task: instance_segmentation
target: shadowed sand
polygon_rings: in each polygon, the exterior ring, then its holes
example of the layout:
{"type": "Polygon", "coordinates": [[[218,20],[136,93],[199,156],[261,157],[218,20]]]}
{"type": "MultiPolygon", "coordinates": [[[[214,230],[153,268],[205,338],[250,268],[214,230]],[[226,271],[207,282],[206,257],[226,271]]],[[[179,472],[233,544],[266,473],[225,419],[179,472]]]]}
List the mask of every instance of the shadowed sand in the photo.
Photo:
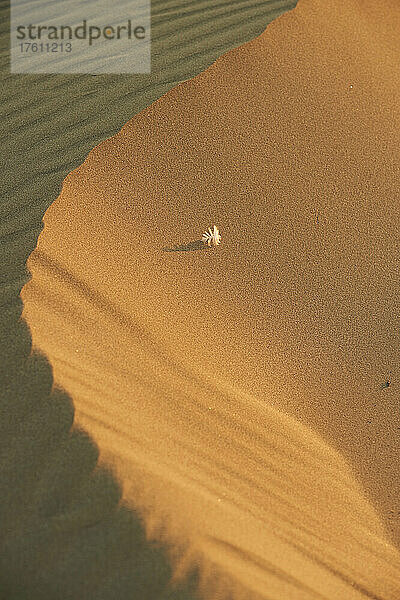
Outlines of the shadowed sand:
{"type": "Polygon", "coordinates": [[[400,87],[398,67],[400,12],[397,2],[386,0],[378,10],[370,0],[302,0],[296,9],[273,22],[262,36],[224,56],[202,74],[174,89],[129,122],[118,135],[94,149],[84,164],[66,179],[61,196],[46,213],[44,231],[29,264],[34,278],[24,289],[25,313],[36,342],[51,358],[56,379],[73,395],[78,420],[98,442],[102,458],[115,467],[124,483],[124,496],[143,512],[151,535],[167,541],[176,553],[178,575],[195,563],[203,566],[203,588],[208,598],[323,599],[396,599],[400,596],[399,521],[400,489],[398,375],[398,278],[400,219],[397,203],[400,87]],[[184,251],[214,222],[221,229],[222,245],[214,251],[184,251]]]}

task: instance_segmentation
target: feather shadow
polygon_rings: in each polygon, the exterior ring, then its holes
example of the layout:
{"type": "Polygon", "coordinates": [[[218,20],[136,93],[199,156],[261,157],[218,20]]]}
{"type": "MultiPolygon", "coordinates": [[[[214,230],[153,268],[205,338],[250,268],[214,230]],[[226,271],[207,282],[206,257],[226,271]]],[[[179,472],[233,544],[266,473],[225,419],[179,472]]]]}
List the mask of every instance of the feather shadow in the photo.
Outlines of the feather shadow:
{"type": "Polygon", "coordinates": [[[204,250],[208,248],[208,247],[201,239],[199,240],[192,241],[185,244],[177,245],[172,246],[174,247],[164,247],[162,250],[165,252],[184,252],[191,251],[204,250]]]}

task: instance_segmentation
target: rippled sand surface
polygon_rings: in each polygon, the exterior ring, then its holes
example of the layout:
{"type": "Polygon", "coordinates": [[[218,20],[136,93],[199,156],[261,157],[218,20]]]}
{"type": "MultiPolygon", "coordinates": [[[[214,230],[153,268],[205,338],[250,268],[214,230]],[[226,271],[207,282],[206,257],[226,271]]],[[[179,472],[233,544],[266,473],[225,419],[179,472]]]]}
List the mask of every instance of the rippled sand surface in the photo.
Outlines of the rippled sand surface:
{"type": "Polygon", "coordinates": [[[225,55],[202,74],[172,90],[133,119],[117,135],[94,149],[84,164],[66,179],[61,196],[45,214],[45,228],[29,264],[34,277],[24,290],[25,314],[37,345],[45,351],[54,366],[55,379],[73,396],[78,420],[98,442],[103,460],[114,466],[124,486],[125,498],[144,514],[150,535],[170,545],[179,575],[200,563],[203,574],[202,589],[206,598],[325,599],[400,598],[400,559],[395,545],[399,538],[399,430],[397,374],[399,337],[397,322],[400,217],[397,205],[400,89],[398,65],[400,12],[397,3],[387,0],[379,12],[371,1],[303,0],[253,41],[225,55]],[[222,245],[213,251],[197,243],[206,227],[215,223],[221,228],[222,245]]]}

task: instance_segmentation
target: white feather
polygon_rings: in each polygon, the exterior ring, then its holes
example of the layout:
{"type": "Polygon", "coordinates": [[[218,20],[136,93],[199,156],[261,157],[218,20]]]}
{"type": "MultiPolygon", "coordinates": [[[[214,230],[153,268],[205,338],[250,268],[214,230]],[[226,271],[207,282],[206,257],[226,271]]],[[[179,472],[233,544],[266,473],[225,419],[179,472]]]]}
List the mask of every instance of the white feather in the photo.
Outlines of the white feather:
{"type": "Polygon", "coordinates": [[[210,247],[212,246],[214,247],[218,246],[221,242],[221,236],[217,227],[214,224],[213,228],[209,227],[207,231],[203,234],[202,239],[202,241],[210,247]]]}

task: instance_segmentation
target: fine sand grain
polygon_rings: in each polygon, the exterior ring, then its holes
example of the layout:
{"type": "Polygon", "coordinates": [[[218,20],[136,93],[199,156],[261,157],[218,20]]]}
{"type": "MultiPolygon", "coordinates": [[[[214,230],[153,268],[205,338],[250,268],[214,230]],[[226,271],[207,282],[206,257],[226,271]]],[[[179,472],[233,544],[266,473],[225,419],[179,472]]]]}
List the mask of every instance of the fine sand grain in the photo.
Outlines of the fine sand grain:
{"type": "Polygon", "coordinates": [[[398,205],[400,93],[400,8],[396,0],[384,0],[378,10],[372,0],[301,0],[296,9],[277,19],[259,38],[227,54],[194,79],[175,88],[129,122],[119,134],[94,149],[84,164],[66,179],[61,196],[46,213],[45,228],[29,264],[34,277],[24,290],[25,313],[36,343],[52,359],[56,379],[74,397],[78,420],[99,443],[102,459],[113,465],[123,482],[125,498],[144,513],[150,535],[169,543],[177,565],[177,576],[200,563],[206,598],[322,599],[400,598],[399,515],[400,479],[398,390],[400,217],[398,205]],[[214,223],[221,229],[222,245],[214,251],[197,247],[203,230],[214,223]]]}

